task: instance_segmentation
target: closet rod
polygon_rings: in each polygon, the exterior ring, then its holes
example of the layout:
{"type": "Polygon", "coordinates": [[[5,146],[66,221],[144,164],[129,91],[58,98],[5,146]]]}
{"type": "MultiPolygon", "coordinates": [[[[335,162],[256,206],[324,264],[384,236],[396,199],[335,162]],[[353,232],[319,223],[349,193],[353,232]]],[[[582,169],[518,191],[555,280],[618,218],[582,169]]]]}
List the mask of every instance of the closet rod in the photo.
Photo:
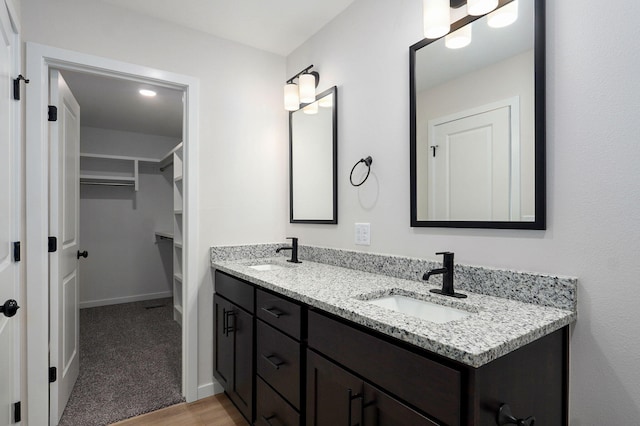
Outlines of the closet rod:
{"type": "Polygon", "coordinates": [[[126,183],[108,182],[97,182],[81,181],[80,184],[83,185],[107,186],[135,186],[134,182],[130,183],[126,183]]]}

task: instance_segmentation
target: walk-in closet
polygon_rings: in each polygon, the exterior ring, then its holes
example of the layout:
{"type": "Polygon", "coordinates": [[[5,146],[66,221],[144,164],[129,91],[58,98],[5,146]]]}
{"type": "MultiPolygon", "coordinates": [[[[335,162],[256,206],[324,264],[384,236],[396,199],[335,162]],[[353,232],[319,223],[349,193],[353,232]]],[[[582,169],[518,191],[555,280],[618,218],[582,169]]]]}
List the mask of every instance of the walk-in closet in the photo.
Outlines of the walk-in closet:
{"type": "Polygon", "coordinates": [[[107,424],[182,401],[182,330],[183,196],[182,91],[78,72],[62,71],[62,76],[80,107],[80,125],[77,157],[78,195],[78,263],[77,296],[79,331],[79,373],[62,414],[60,425],[107,424]],[[141,96],[140,89],[155,92],[154,96],[141,96]]]}

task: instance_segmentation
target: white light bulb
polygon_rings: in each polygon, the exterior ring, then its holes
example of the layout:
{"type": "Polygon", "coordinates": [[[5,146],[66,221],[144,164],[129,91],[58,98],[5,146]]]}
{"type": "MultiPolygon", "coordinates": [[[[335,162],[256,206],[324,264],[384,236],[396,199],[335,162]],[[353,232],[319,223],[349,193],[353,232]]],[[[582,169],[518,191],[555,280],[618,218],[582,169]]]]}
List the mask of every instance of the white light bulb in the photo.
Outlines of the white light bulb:
{"type": "Polygon", "coordinates": [[[318,108],[318,102],[314,102],[308,105],[303,108],[303,113],[312,115],[313,114],[317,114],[319,109],[318,108]]]}
{"type": "Polygon", "coordinates": [[[298,85],[291,83],[284,85],[284,105],[286,110],[291,111],[295,111],[299,109],[299,102],[300,104],[298,89],[298,85]]]}
{"type": "Polygon", "coordinates": [[[467,11],[469,15],[476,16],[480,16],[488,13],[495,9],[498,6],[499,0],[467,0],[467,11]]]}
{"type": "Polygon", "coordinates": [[[155,91],[146,89],[140,89],[139,92],[142,95],[148,97],[152,97],[156,96],[157,93],[155,91]]]}
{"type": "Polygon", "coordinates": [[[500,8],[488,15],[488,25],[493,28],[501,28],[510,25],[516,21],[518,17],[518,0],[515,0],[510,3],[500,8]]]}
{"type": "Polygon", "coordinates": [[[300,102],[305,103],[310,103],[316,101],[316,96],[315,92],[316,84],[315,76],[312,74],[303,74],[299,76],[300,94],[300,102]]]}
{"type": "Polygon", "coordinates": [[[435,39],[441,37],[449,32],[450,28],[450,7],[449,0],[423,0],[423,6],[424,34],[426,38],[435,39]]]}
{"type": "Polygon", "coordinates": [[[472,39],[472,26],[469,24],[452,33],[445,36],[445,46],[450,49],[459,49],[464,47],[470,44],[472,39]]]}
{"type": "Polygon", "coordinates": [[[323,97],[318,100],[319,106],[325,108],[329,108],[333,106],[333,95],[328,95],[323,97]]]}

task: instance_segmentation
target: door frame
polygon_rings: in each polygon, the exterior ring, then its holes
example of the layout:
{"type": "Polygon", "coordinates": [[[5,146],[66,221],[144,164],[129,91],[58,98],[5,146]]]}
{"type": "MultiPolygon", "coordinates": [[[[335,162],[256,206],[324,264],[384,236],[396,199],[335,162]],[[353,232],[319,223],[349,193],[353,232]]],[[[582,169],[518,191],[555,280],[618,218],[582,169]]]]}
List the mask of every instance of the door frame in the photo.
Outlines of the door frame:
{"type": "MultiPolygon", "coordinates": [[[[12,177],[11,198],[14,203],[11,215],[11,240],[16,242],[23,241],[25,226],[22,208],[24,200],[23,196],[22,169],[22,144],[21,133],[22,125],[21,102],[11,100],[10,115],[10,138],[9,142],[12,156],[12,177]]],[[[13,363],[11,367],[13,371],[13,385],[11,391],[14,402],[21,401],[26,394],[26,388],[22,382],[24,367],[22,352],[25,326],[27,316],[25,312],[26,304],[26,293],[23,285],[25,262],[20,262],[13,265],[13,290],[15,298],[23,309],[20,309],[14,318],[13,355],[13,363]]],[[[11,40],[11,61],[9,65],[12,78],[16,78],[21,72],[22,62],[20,20],[13,0],[0,0],[0,7],[6,8],[8,19],[7,35],[11,40]]],[[[20,82],[20,92],[24,93],[25,82],[20,82]]]]}
{"type": "Polygon", "coordinates": [[[48,209],[49,141],[47,115],[49,80],[49,68],[77,71],[159,85],[184,91],[183,140],[184,166],[183,271],[182,374],[182,392],[188,403],[198,399],[198,302],[197,274],[199,265],[197,224],[198,158],[198,125],[199,79],[193,77],[31,42],[26,42],[26,68],[30,82],[26,91],[26,231],[26,294],[29,318],[26,331],[27,409],[29,424],[38,425],[49,424],[49,386],[48,379],[49,357],[49,259],[47,247],[49,213],[48,209]]]}

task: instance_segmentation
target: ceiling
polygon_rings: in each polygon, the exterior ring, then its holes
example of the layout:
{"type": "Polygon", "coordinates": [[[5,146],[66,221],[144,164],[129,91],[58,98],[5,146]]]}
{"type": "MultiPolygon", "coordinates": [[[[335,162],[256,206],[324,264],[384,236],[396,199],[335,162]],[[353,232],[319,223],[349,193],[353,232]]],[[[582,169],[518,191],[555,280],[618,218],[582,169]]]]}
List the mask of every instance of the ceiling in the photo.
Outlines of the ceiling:
{"type": "MultiPolygon", "coordinates": [[[[289,54],[350,5],[355,0],[180,0],[101,0],[110,4],[216,36],[284,56],[289,54]]],[[[81,125],[86,126],[181,138],[183,108],[181,91],[102,76],[68,71],[61,71],[81,107],[81,125]],[[158,96],[151,98],[143,97],[137,92],[142,88],[153,88],[158,96]]]]}
{"type": "Polygon", "coordinates": [[[101,0],[111,4],[216,36],[284,56],[289,54],[350,5],[355,0],[179,0],[101,0]]]}
{"type": "Polygon", "coordinates": [[[81,107],[81,126],[86,127],[93,127],[180,138],[182,137],[182,124],[183,112],[182,91],[148,84],[101,76],[69,71],[60,71],[81,107]],[[139,94],[139,89],[151,89],[157,92],[156,97],[144,97],[139,94]]]}

